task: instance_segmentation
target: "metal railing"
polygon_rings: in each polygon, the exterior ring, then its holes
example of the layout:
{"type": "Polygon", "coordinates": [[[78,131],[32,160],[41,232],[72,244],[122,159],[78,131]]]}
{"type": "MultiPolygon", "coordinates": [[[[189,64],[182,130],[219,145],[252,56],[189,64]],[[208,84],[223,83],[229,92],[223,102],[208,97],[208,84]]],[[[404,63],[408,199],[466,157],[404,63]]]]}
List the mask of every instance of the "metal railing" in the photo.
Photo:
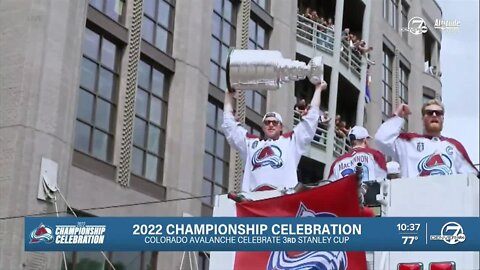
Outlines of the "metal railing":
{"type": "Polygon", "coordinates": [[[348,69],[359,78],[360,78],[360,74],[362,62],[361,54],[353,48],[344,40],[342,40],[341,44],[342,47],[340,57],[342,63],[345,64],[348,69]]]}
{"type": "Polygon", "coordinates": [[[336,135],[335,135],[334,139],[333,152],[334,157],[338,157],[351,150],[351,147],[347,142],[346,138],[341,138],[336,135]]]}
{"type": "MultiPolygon", "coordinates": [[[[347,152],[351,150],[351,146],[347,142],[346,138],[341,138],[336,135],[334,136],[333,155],[334,157],[338,157],[347,152]]],[[[327,134],[328,130],[321,127],[320,122],[317,126],[317,129],[313,139],[312,143],[318,146],[323,150],[326,150],[327,146],[327,134]]],[[[294,117],[294,125],[296,125],[301,121],[301,116],[298,111],[294,111],[293,115],[294,117]]]]}
{"type": "MultiPolygon", "coordinates": [[[[312,143],[319,146],[321,149],[326,150],[327,144],[327,133],[328,131],[320,126],[320,124],[318,124],[317,127],[317,129],[313,139],[312,143]]],[[[297,111],[294,111],[294,125],[296,125],[300,122],[301,116],[297,111]]]]}
{"type": "MultiPolygon", "coordinates": [[[[333,56],[334,40],[334,32],[333,28],[327,27],[300,14],[297,14],[297,40],[310,46],[316,50],[320,50],[333,56]]],[[[360,79],[360,73],[362,62],[362,56],[347,43],[342,40],[341,59],[348,69],[360,79]]]]}
{"type": "Polygon", "coordinates": [[[333,29],[320,24],[297,13],[297,39],[302,42],[314,48],[315,49],[319,49],[333,56],[334,40],[334,33],[333,29]]]}

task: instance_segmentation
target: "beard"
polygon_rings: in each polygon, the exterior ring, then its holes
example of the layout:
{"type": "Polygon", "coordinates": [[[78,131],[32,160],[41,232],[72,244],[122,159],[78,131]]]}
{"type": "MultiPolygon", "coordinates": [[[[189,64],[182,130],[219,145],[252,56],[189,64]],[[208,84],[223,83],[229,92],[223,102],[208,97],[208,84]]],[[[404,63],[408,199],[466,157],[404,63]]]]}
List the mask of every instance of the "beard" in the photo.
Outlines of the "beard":
{"type": "Polygon", "coordinates": [[[437,133],[441,132],[443,128],[443,124],[439,122],[436,122],[432,123],[428,123],[425,128],[425,129],[427,133],[437,133]]]}

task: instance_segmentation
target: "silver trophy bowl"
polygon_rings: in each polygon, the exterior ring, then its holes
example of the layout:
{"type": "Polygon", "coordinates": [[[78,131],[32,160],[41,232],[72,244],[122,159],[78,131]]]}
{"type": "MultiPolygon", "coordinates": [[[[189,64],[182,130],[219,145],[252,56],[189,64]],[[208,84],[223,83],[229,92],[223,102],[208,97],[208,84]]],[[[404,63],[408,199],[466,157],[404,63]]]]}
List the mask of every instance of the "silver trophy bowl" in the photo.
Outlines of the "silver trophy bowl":
{"type": "Polygon", "coordinates": [[[295,60],[287,59],[282,56],[281,52],[273,50],[244,50],[232,49],[227,59],[227,66],[226,75],[228,91],[232,92],[236,90],[276,90],[280,88],[283,83],[301,80],[308,77],[312,84],[319,84],[323,79],[323,66],[322,57],[318,57],[312,58],[308,64],[295,60]]]}

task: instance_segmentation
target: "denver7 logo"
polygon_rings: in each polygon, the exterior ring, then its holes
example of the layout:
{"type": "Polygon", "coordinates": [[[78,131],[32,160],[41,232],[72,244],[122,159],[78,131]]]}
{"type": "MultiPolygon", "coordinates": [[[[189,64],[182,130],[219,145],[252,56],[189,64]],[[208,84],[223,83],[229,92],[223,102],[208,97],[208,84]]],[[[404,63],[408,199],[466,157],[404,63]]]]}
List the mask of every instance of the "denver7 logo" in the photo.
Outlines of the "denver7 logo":
{"type": "Polygon", "coordinates": [[[452,245],[455,244],[465,241],[465,235],[463,232],[463,228],[459,223],[455,222],[448,222],[442,227],[441,234],[442,240],[448,244],[452,245]],[[449,232],[453,232],[454,233],[449,233],[449,232]]]}

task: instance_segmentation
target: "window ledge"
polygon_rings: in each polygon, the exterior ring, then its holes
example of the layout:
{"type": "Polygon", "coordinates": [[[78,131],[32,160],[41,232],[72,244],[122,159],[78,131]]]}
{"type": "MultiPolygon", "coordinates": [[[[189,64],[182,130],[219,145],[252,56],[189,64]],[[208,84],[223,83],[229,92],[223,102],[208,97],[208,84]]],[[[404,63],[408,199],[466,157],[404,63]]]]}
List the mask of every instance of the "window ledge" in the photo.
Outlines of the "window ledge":
{"type": "Polygon", "coordinates": [[[115,181],[116,166],[82,152],[79,151],[74,149],[72,161],[72,165],[86,171],[91,173],[102,177],[112,181],[115,181]]]}

